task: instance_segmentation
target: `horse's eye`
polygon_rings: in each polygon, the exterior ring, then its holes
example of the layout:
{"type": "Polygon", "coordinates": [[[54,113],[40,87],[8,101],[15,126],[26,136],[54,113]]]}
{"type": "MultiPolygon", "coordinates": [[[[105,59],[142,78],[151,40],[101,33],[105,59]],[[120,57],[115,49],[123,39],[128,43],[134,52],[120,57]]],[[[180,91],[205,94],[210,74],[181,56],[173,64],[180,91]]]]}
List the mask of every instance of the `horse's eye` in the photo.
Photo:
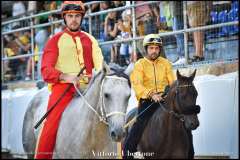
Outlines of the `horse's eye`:
{"type": "Polygon", "coordinates": [[[104,94],[105,98],[109,98],[110,96],[110,95],[106,93],[104,94]]]}

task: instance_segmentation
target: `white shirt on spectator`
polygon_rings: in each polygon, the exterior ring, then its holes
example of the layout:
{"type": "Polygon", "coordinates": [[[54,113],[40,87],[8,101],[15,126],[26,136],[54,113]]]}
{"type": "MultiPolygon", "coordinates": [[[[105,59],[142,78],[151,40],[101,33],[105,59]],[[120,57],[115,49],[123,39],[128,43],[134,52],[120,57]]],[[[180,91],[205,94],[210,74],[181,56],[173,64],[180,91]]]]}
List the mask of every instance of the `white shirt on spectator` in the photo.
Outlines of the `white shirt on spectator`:
{"type": "Polygon", "coordinates": [[[37,9],[37,1],[29,1],[28,4],[28,9],[29,13],[31,11],[36,11],[37,9]]]}
{"type": "Polygon", "coordinates": [[[13,5],[12,16],[17,16],[25,13],[26,11],[25,4],[24,6],[23,2],[15,2],[13,5]]]}

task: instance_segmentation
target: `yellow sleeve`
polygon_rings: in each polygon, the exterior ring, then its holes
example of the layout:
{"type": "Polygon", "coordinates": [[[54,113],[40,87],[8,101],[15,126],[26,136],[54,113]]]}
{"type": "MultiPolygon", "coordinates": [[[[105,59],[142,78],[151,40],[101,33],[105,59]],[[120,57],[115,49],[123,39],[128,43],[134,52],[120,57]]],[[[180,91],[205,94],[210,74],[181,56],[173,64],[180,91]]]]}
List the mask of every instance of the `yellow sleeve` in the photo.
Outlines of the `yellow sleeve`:
{"type": "Polygon", "coordinates": [[[143,84],[143,78],[144,74],[143,72],[143,68],[140,63],[136,64],[135,65],[134,70],[132,72],[130,76],[130,78],[131,84],[135,92],[137,99],[140,100],[140,98],[146,99],[147,97],[148,99],[150,92],[151,94],[151,89],[146,89],[143,84]]]}
{"type": "Polygon", "coordinates": [[[173,72],[172,66],[170,62],[168,62],[167,65],[167,74],[168,84],[171,85],[175,80],[176,79],[173,72]]]}

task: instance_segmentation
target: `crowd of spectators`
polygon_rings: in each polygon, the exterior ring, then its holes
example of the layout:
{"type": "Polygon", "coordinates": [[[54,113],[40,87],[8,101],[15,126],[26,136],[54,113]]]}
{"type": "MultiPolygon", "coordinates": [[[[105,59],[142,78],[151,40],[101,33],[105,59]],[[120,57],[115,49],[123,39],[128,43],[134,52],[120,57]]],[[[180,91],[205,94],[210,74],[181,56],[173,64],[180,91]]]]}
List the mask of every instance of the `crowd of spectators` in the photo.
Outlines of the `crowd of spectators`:
{"type": "MultiPolygon", "coordinates": [[[[157,33],[180,30],[184,28],[183,23],[183,1],[161,1],[150,4],[143,5],[135,7],[136,25],[136,36],[143,36],[152,33],[157,33]]],[[[127,39],[133,37],[132,26],[132,9],[125,9],[118,11],[114,11],[94,16],[91,19],[92,34],[100,42],[127,39]]],[[[144,51],[141,40],[137,40],[137,51],[134,53],[132,42],[128,42],[102,45],[101,47],[106,63],[116,63],[123,66],[135,61],[143,55],[144,51]]],[[[33,58],[23,58],[4,61],[5,71],[5,77],[11,80],[17,80],[21,79],[30,80],[32,71],[32,64],[35,63],[36,68],[40,69],[41,56],[36,56],[33,58]]],[[[213,1],[187,1],[187,23],[188,27],[195,27],[210,24],[213,20],[210,12],[213,11],[213,1]]],[[[31,33],[29,29],[28,31],[20,31],[13,34],[4,35],[4,57],[9,57],[31,53],[31,33]]],[[[62,1],[15,1],[12,6],[12,18],[16,18],[33,14],[60,9],[62,1]]],[[[63,30],[64,24],[58,23],[47,27],[39,27],[34,29],[34,53],[42,52],[46,41],[52,35],[63,30]]],[[[204,44],[204,31],[197,31],[189,34],[195,48],[195,54],[191,61],[204,61],[204,56],[203,46],[204,44]]],[[[120,7],[130,5],[131,1],[100,1],[102,2],[92,4],[87,7],[87,11],[92,13],[120,7]]],[[[173,36],[175,40],[170,42],[176,44],[176,54],[180,58],[173,64],[181,64],[185,63],[184,54],[184,41],[183,34],[177,34],[173,36]]],[[[34,18],[34,25],[38,24],[42,24],[61,19],[61,14],[50,14],[48,15],[44,15],[34,18]]],[[[2,29],[6,31],[23,27],[30,26],[30,20],[25,20],[6,25],[2,29]]],[[[89,32],[89,17],[83,19],[82,26],[82,30],[89,32]]],[[[136,1],[135,4],[143,3],[145,1],[136,1]]],[[[36,79],[41,79],[41,75],[37,75],[36,79]]],[[[164,46],[167,40],[163,37],[164,46]]]]}
{"type": "MultiPolygon", "coordinates": [[[[42,53],[44,46],[47,40],[51,35],[61,31],[63,28],[63,24],[55,24],[52,26],[44,27],[40,27],[34,28],[34,35],[33,40],[34,44],[33,49],[34,54],[37,54],[33,57],[24,57],[17,59],[12,59],[5,61],[3,61],[4,65],[4,76],[5,80],[10,80],[8,81],[17,80],[32,80],[32,65],[34,62],[36,71],[34,79],[41,79],[40,70],[41,59],[41,55],[37,55],[38,53],[42,53]]],[[[4,53],[3,57],[12,57],[20,55],[28,54],[32,54],[31,41],[32,41],[31,36],[31,30],[23,30],[25,31],[20,31],[10,34],[4,35],[3,39],[4,53]]],[[[34,1],[28,1],[27,3],[22,1],[15,1],[12,5],[12,10],[11,19],[15,19],[26,16],[34,14],[41,13],[48,11],[59,9],[61,5],[61,1],[40,1],[42,2],[34,1]]],[[[61,18],[61,15],[57,14],[50,15],[44,15],[33,18],[33,24],[35,25],[47,23],[51,21],[57,20],[61,18]]],[[[24,20],[22,21],[14,22],[4,26],[2,31],[9,31],[29,26],[31,22],[28,20],[24,20]]],[[[10,17],[4,16],[1,16],[6,19],[10,17]]]]}

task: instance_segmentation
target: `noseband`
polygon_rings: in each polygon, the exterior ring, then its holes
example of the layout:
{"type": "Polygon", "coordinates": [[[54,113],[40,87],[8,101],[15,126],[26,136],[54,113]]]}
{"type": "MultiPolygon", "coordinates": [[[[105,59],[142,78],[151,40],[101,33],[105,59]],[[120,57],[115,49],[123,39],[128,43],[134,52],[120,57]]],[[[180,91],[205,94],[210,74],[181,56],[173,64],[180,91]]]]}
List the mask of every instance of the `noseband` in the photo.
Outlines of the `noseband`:
{"type": "Polygon", "coordinates": [[[101,116],[96,110],[93,106],[91,106],[79,90],[75,84],[74,85],[75,88],[78,93],[82,98],[90,109],[96,114],[100,121],[101,121],[107,125],[109,125],[108,121],[107,123],[107,118],[111,117],[112,116],[118,115],[125,116],[126,114],[126,113],[118,111],[114,111],[109,113],[106,113],[106,109],[104,100],[103,91],[103,86],[106,78],[107,79],[114,79],[128,81],[128,85],[129,84],[129,80],[128,76],[123,73],[124,74],[120,75],[117,73],[112,73],[114,74],[106,75],[104,78],[101,83],[100,94],[98,102],[98,106],[100,101],[100,108],[101,116]],[[116,75],[118,76],[115,76],[116,75]],[[123,75],[125,76],[122,76],[123,75]]]}

